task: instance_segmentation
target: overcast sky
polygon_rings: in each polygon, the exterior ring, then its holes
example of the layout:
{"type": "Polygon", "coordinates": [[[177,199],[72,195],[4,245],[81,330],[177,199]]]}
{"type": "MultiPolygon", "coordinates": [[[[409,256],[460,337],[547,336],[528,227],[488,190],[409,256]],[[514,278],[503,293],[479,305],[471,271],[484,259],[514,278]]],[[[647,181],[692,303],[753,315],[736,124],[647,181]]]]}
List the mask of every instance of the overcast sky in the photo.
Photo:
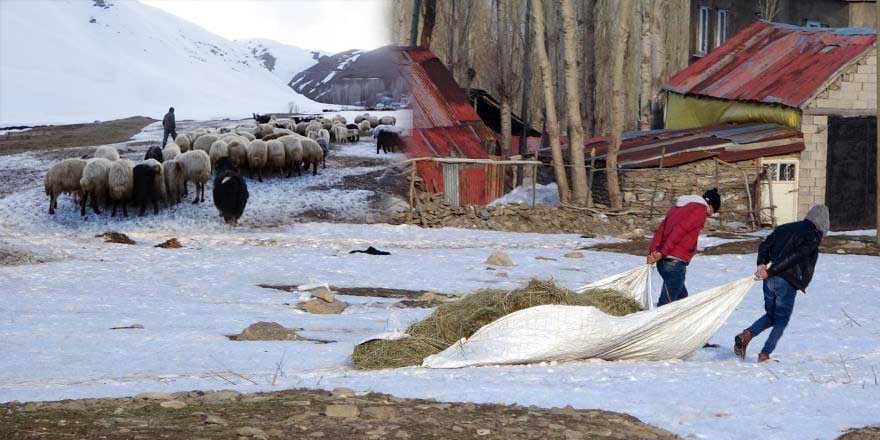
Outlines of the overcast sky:
{"type": "Polygon", "coordinates": [[[387,28],[383,6],[387,0],[140,0],[146,4],[157,7],[196,24],[214,33],[229,39],[266,38],[307,49],[320,50],[334,53],[350,49],[373,49],[387,44],[387,28]]]}

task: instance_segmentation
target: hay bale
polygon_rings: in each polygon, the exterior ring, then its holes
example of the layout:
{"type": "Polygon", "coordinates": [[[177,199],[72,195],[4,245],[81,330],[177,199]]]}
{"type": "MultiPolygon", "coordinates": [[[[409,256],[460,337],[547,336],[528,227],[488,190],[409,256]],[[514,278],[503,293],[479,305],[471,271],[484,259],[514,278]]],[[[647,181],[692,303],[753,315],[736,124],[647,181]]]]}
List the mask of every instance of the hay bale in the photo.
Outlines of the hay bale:
{"type": "Polygon", "coordinates": [[[172,238],[162,243],[155,245],[155,247],[160,248],[173,249],[177,249],[182,248],[182,246],[180,242],[175,238],[172,238]]]}
{"type": "Polygon", "coordinates": [[[137,243],[124,234],[113,231],[109,231],[102,234],[96,235],[97,238],[104,238],[105,242],[112,243],[133,245],[137,243]]]}
{"type": "Polygon", "coordinates": [[[559,287],[549,281],[531,280],[526,287],[513,290],[483,289],[454,301],[442,304],[427,318],[410,326],[407,332],[409,337],[396,340],[378,340],[368,341],[355,347],[352,357],[354,368],[362,369],[397,368],[407,366],[420,365],[425,357],[441,352],[459,340],[470,337],[480,328],[508,314],[531,307],[548,304],[593,306],[610,315],[619,316],[641,311],[640,305],[635,301],[614,290],[606,289],[596,289],[580,294],[559,287]]]}

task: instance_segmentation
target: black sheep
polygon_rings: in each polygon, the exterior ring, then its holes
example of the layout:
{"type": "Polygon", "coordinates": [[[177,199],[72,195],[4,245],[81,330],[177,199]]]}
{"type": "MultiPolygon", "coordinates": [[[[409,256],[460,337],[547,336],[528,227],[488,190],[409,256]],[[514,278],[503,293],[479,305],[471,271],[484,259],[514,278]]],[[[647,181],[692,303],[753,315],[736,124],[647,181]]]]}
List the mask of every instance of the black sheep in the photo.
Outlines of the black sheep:
{"type": "Polygon", "coordinates": [[[133,170],[133,199],[135,204],[139,206],[139,216],[143,216],[147,205],[152,203],[154,210],[154,214],[158,214],[158,203],[160,196],[156,190],[156,180],[158,176],[156,169],[146,164],[137,164],[133,170]]]}
{"type": "Polygon", "coordinates": [[[154,159],[160,163],[164,161],[162,148],[155,146],[150,146],[146,152],[144,160],[154,159]]]}
{"type": "Polygon", "coordinates": [[[229,226],[230,230],[235,227],[245,208],[249,197],[246,182],[232,165],[233,169],[227,169],[219,172],[215,178],[212,191],[214,203],[223,219],[229,226]]]}
{"type": "Polygon", "coordinates": [[[357,124],[348,124],[347,123],[346,128],[350,130],[355,130],[358,132],[355,134],[353,134],[349,136],[349,140],[354,140],[352,141],[359,142],[360,140],[360,133],[359,128],[357,124]]]}
{"type": "Polygon", "coordinates": [[[377,138],[377,154],[379,154],[380,149],[386,153],[394,152],[395,148],[399,148],[401,145],[401,141],[398,133],[387,131],[381,131],[377,138]]]}
{"type": "Polygon", "coordinates": [[[254,112],[253,117],[257,123],[263,124],[268,123],[271,119],[271,115],[260,115],[255,113],[254,112]]]}

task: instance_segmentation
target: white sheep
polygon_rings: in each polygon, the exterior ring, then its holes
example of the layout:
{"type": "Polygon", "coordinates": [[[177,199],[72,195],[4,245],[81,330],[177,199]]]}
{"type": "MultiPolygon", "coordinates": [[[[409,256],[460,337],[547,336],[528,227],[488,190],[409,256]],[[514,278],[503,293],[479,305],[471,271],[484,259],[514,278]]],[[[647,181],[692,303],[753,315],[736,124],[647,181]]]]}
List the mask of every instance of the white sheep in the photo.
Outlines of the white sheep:
{"type": "Polygon", "coordinates": [[[266,169],[270,172],[276,171],[283,176],[283,172],[286,162],[285,149],[284,145],[280,140],[275,139],[266,142],[267,150],[267,160],[266,169]]]}
{"type": "Polygon", "coordinates": [[[167,196],[166,202],[168,206],[172,206],[180,202],[184,186],[185,178],[182,166],[177,159],[181,156],[178,156],[174,159],[168,160],[163,164],[165,185],[167,196]]]}
{"type": "Polygon", "coordinates": [[[301,175],[301,168],[303,153],[301,141],[302,137],[295,135],[289,135],[276,139],[283,144],[285,155],[285,167],[288,171],[287,177],[291,177],[293,172],[296,171],[297,175],[301,175]]]}
{"type": "Polygon", "coordinates": [[[255,134],[257,140],[274,133],[274,124],[268,123],[266,124],[259,124],[257,127],[257,131],[255,134]]]}
{"type": "Polygon", "coordinates": [[[347,121],[345,117],[339,114],[336,114],[332,119],[333,122],[337,122],[343,124],[343,125],[347,124],[347,121]]]}
{"type": "Polygon", "coordinates": [[[334,125],[332,128],[334,136],[336,140],[336,143],[348,143],[348,129],[343,125],[334,125]]]}
{"type": "Polygon", "coordinates": [[[369,122],[371,126],[371,127],[375,127],[379,125],[380,123],[378,118],[374,116],[370,116],[366,118],[369,122]]]}
{"type": "Polygon", "coordinates": [[[222,140],[216,140],[210,147],[209,152],[209,156],[211,161],[212,167],[216,165],[219,160],[225,157],[229,157],[228,150],[228,144],[222,140]]]}
{"type": "Polygon", "coordinates": [[[133,170],[135,163],[128,159],[120,159],[112,163],[110,167],[108,176],[109,194],[109,198],[112,209],[111,217],[115,217],[118,205],[122,204],[123,216],[127,218],[127,204],[131,201],[133,192],[133,170]]]}
{"type": "Polygon", "coordinates": [[[318,138],[316,139],[324,139],[328,144],[329,146],[330,138],[330,134],[328,130],[324,129],[323,129],[318,132],[318,138]]]}
{"type": "Polygon", "coordinates": [[[162,150],[163,156],[163,162],[168,162],[166,161],[172,160],[182,152],[180,146],[175,143],[170,143],[162,150]]]}
{"type": "Polygon", "coordinates": [[[358,127],[358,128],[361,133],[361,134],[365,134],[369,132],[372,128],[369,121],[367,120],[363,120],[357,123],[358,127]]]}
{"type": "Polygon", "coordinates": [[[392,126],[396,124],[396,120],[395,116],[387,115],[380,118],[379,121],[380,124],[388,125],[392,125],[392,126]]]}
{"type": "Polygon", "coordinates": [[[313,175],[316,175],[318,166],[323,162],[324,156],[322,148],[315,140],[309,139],[301,139],[301,143],[303,152],[302,161],[307,172],[309,165],[313,166],[313,175]]]}
{"type": "Polygon", "coordinates": [[[299,122],[301,123],[297,123],[293,130],[298,134],[305,136],[306,135],[306,131],[310,123],[306,122],[299,122]]]}
{"type": "Polygon", "coordinates": [[[99,146],[93,154],[93,158],[104,158],[111,161],[115,161],[119,159],[119,154],[116,148],[112,146],[99,146]]]}
{"type": "Polygon", "coordinates": [[[284,128],[275,128],[273,134],[277,134],[288,135],[295,133],[292,130],[284,128]]]}
{"type": "Polygon", "coordinates": [[[356,115],[354,119],[354,123],[360,125],[361,122],[365,120],[365,116],[363,115],[356,115]]]}
{"type": "Polygon", "coordinates": [[[252,133],[245,131],[236,131],[237,134],[245,138],[249,141],[255,140],[256,138],[253,133],[252,133]]]}
{"type": "Polygon", "coordinates": [[[77,158],[72,158],[63,160],[54,164],[49,170],[45,178],[44,185],[46,195],[50,198],[49,214],[54,214],[57,207],[57,197],[63,193],[77,194],[81,193],[80,181],[83,175],[83,171],[88,161],[77,158]]]}
{"type": "Polygon", "coordinates": [[[80,186],[83,192],[81,200],[81,216],[85,216],[85,208],[89,197],[92,197],[92,207],[95,214],[100,214],[99,203],[106,203],[109,189],[109,172],[112,162],[105,158],[94,158],[88,160],[83,170],[83,174],[80,180],[80,186]]]}
{"type": "Polygon", "coordinates": [[[184,133],[179,135],[174,139],[174,143],[178,145],[181,153],[184,153],[192,149],[192,145],[193,141],[189,134],[184,133]]]}
{"type": "Polygon", "coordinates": [[[262,173],[268,161],[268,151],[266,143],[261,140],[254,140],[249,143],[247,147],[247,152],[248,164],[251,171],[257,174],[259,182],[262,182],[262,173]]]}
{"type": "Polygon", "coordinates": [[[204,134],[195,139],[192,149],[196,150],[200,150],[208,153],[212,144],[218,140],[218,136],[211,134],[204,134]]]}
{"type": "Polygon", "coordinates": [[[180,165],[183,176],[183,192],[186,193],[186,182],[191,181],[195,184],[196,190],[196,196],[192,204],[204,202],[204,188],[206,183],[210,180],[212,170],[209,154],[201,150],[192,150],[177,157],[175,163],[180,165]]]}
{"type": "Polygon", "coordinates": [[[142,162],[152,167],[156,172],[157,177],[154,182],[155,184],[155,191],[159,196],[160,200],[165,201],[167,207],[167,192],[165,186],[165,182],[164,169],[163,164],[154,159],[149,159],[142,162]]]}

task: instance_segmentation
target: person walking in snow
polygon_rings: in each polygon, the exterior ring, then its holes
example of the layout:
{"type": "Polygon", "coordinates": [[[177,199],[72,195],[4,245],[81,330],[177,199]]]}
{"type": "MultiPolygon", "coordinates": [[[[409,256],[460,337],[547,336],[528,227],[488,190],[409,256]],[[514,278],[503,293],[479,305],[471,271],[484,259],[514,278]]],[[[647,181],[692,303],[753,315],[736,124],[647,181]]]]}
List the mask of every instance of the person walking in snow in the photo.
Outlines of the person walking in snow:
{"type": "Polygon", "coordinates": [[[166,113],[163,119],[163,126],[164,132],[162,144],[162,149],[166,145],[168,136],[171,134],[172,140],[176,140],[177,135],[176,132],[176,124],[174,112],[174,108],[170,106],[168,113],[166,113]]]}
{"type": "Polygon", "coordinates": [[[720,195],[714,187],[701,196],[693,195],[680,196],[677,200],[675,206],[670,209],[654,234],[647,259],[648,264],[657,264],[657,269],[663,281],[658,307],[688,297],[688,292],[685,285],[686,267],[696,252],[698,238],[707,218],[720,210],[720,195]]]}
{"type": "Polygon", "coordinates": [[[815,205],[808,212],[804,220],[785,224],[778,227],[762,241],[758,250],[757,267],[755,278],[763,281],[764,302],[765,314],[734,338],[734,350],[739,359],[744,359],[749,341],[768,328],[773,327],[758,357],[759,362],[768,361],[789,322],[793,309],[797,290],[805,291],[812,278],[817,260],[821,241],[830,228],[829,211],[825,205],[815,205]]]}

